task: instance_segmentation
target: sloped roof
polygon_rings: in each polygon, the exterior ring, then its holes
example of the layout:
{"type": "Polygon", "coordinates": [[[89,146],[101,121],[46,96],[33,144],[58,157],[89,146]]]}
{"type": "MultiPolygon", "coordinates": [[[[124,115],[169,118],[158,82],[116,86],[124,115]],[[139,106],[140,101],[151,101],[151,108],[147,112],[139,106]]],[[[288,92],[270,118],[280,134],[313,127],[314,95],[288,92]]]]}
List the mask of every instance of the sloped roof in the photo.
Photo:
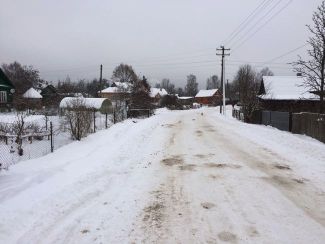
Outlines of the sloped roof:
{"type": "Polygon", "coordinates": [[[304,80],[305,78],[301,76],[263,76],[263,81],[265,90],[265,94],[259,95],[260,98],[270,100],[297,100],[301,99],[312,100],[319,99],[316,95],[309,92],[307,88],[303,86],[304,80]]]}
{"type": "Polygon", "coordinates": [[[178,99],[183,100],[189,100],[194,98],[190,96],[189,96],[178,96],[178,99]]]}
{"type": "Polygon", "coordinates": [[[42,95],[33,88],[31,88],[27,90],[23,95],[24,99],[25,98],[41,99],[42,97],[42,95]]]}
{"type": "Polygon", "coordinates": [[[111,87],[106,88],[101,91],[101,93],[116,93],[127,92],[127,93],[131,92],[132,86],[132,84],[131,83],[123,82],[114,82],[111,87]]]}
{"type": "Polygon", "coordinates": [[[93,109],[100,109],[102,105],[105,100],[109,100],[106,98],[92,98],[74,97],[66,97],[62,99],[59,106],[61,108],[67,108],[73,106],[73,104],[78,104],[78,103],[82,104],[88,108],[93,109]]]}
{"type": "Polygon", "coordinates": [[[201,90],[197,93],[195,97],[211,97],[215,95],[215,93],[219,90],[217,89],[212,89],[210,90],[201,90]]]}
{"type": "Polygon", "coordinates": [[[150,97],[154,98],[155,97],[158,95],[163,96],[168,95],[167,91],[163,88],[150,88],[150,97]]]}
{"type": "Polygon", "coordinates": [[[14,85],[12,83],[2,70],[0,67],[0,86],[4,87],[13,88],[14,88],[14,85]]]}

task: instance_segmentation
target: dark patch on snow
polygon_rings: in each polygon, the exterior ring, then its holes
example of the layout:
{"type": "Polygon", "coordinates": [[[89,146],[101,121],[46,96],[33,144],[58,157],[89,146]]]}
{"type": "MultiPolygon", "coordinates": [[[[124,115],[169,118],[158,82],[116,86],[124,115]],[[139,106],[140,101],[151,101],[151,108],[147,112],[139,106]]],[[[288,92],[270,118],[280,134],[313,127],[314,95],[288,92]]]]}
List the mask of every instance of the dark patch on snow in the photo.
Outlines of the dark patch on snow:
{"type": "Polygon", "coordinates": [[[281,170],[291,170],[290,166],[282,164],[276,164],[274,167],[281,170]]]}
{"type": "Polygon", "coordinates": [[[183,159],[179,156],[174,156],[170,158],[166,158],[161,161],[164,165],[169,166],[179,165],[183,164],[183,159]]]}
{"type": "Polygon", "coordinates": [[[218,163],[205,163],[205,165],[204,163],[205,167],[212,168],[230,168],[237,169],[242,167],[242,166],[234,164],[218,163]]]}
{"type": "Polygon", "coordinates": [[[196,167],[196,165],[192,164],[185,164],[187,165],[183,165],[179,166],[179,169],[183,171],[194,171],[196,167]]]}
{"type": "Polygon", "coordinates": [[[236,235],[232,233],[227,231],[222,231],[224,232],[220,232],[218,235],[218,238],[222,241],[227,242],[231,242],[233,243],[237,241],[237,237],[236,235]]]}
{"type": "Polygon", "coordinates": [[[214,203],[208,202],[203,202],[205,203],[201,203],[201,206],[206,209],[210,209],[216,206],[214,203]]]}
{"type": "Polygon", "coordinates": [[[83,234],[85,234],[91,232],[87,229],[85,229],[80,232],[83,234]]]}

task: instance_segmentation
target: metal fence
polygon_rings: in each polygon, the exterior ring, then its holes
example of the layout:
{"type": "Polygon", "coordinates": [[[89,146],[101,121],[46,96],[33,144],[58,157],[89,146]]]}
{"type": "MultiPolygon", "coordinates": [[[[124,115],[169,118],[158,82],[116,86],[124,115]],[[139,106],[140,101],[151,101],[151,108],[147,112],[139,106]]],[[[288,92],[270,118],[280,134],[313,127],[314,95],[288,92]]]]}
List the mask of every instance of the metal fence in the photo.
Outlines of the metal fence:
{"type": "Polygon", "coordinates": [[[48,130],[40,131],[41,132],[30,133],[19,136],[11,134],[0,133],[0,169],[8,169],[10,165],[17,163],[17,162],[39,157],[43,156],[53,151],[54,147],[54,143],[52,123],[48,130]]]}
{"type": "Polygon", "coordinates": [[[237,119],[243,121],[244,121],[244,116],[243,112],[237,109],[233,109],[232,112],[232,116],[237,119]]]}
{"type": "MultiPolygon", "coordinates": [[[[296,113],[285,112],[275,111],[255,111],[254,114],[252,123],[258,124],[269,125],[278,129],[291,132],[297,134],[303,134],[314,138],[320,141],[325,143],[325,114],[311,113],[306,112],[296,113]]],[[[232,113],[233,117],[242,120],[243,115],[241,111],[234,109],[232,113]]]]}
{"type": "Polygon", "coordinates": [[[290,118],[290,114],[289,112],[269,111],[261,111],[261,124],[265,125],[269,125],[276,128],[280,130],[289,131],[291,130],[290,125],[291,125],[290,118]]]}

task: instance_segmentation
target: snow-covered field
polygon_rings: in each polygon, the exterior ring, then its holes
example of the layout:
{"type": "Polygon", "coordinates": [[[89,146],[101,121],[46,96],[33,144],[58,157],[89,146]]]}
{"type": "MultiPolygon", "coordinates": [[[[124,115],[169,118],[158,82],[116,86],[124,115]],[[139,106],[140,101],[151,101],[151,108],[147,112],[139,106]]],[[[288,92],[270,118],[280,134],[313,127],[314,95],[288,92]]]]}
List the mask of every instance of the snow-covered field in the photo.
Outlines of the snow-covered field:
{"type": "Polygon", "coordinates": [[[127,120],[90,136],[79,142],[74,142],[59,149],[52,154],[15,165],[6,172],[0,172],[0,243],[223,243],[325,243],[325,145],[308,137],[283,132],[270,127],[246,124],[218,114],[218,109],[204,108],[190,111],[172,111],[160,110],[157,115],[145,120],[127,120]]]}

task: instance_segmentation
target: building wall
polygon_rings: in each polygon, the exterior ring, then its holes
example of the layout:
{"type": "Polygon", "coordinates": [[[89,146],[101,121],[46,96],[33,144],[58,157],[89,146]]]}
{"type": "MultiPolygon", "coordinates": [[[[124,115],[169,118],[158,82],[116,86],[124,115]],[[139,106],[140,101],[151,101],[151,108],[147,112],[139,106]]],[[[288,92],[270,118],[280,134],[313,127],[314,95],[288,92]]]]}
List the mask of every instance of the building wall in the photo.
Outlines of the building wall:
{"type": "Polygon", "coordinates": [[[296,113],[303,112],[318,112],[319,110],[319,101],[309,100],[260,100],[260,104],[262,109],[265,110],[275,111],[292,112],[296,113]]]}
{"type": "Polygon", "coordinates": [[[221,96],[217,95],[209,97],[196,97],[195,100],[197,103],[204,105],[217,105],[221,104],[222,100],[221,96]]]}
{"type": "Polygon", "coordinates": [[[130,94],[128,93],[102,93],[98,95],[100,96],[98,97],[105,98],[106,98],[112,101],[119,100],[126,100],[130,99],[130,94]]]}

